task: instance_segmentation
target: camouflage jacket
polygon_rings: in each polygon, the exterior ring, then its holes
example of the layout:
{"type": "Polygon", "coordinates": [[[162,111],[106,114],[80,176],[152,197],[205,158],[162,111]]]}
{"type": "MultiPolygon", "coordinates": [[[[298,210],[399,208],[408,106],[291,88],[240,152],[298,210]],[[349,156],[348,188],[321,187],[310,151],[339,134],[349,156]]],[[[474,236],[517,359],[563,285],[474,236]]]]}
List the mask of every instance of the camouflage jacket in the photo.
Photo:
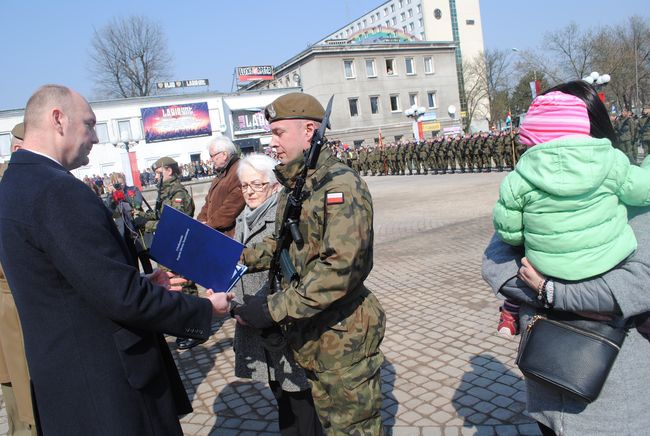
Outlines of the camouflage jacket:
{"type": "MultiPolygon", "coordinates": [[[[294,352],[296,360],[302,367],[316,372],[344,368],[367,358],[368,370],[377,370],[383,358],[379,350],[385,326],[385,315],[377,299],[365,287],[363,283],[373,266],[373,209],[371,196],[365,183],[358,174],[336,160],[328,150],[322,150],[316,169],[309,172],[304,189],[308,196],[303,203],[299,226],[305,242],[300,248],[293,242],[289,248],[289,255],[301,279],[295,284],[282,280],[282,289],[268,297],[268,306],[272,319],[282,324],[288,341],[294,352]]],[[[285,188],[280,195],[275,235],[244,250],[243,261],[253,271],[268,269],[276,246],[277,236],[288,197],[288,190],[292,189],[304,163],[302,157],[285,165],[277,165],[276,172],[278,179],[285,188]]]]}
{"type": "MultiPolygon", "coordinates": [[[[162,209],[167,205],[184,213],[193,218],[195,207],[192,197],[176,176],[174,176],[163,182],[161,190],[159,194],[160,202],[159,210],[156,211],[158,216],[162,213],[162,209]]],[[[156,219],[152,219],[145,224],[145,231],[153,233],[156,229],[158,222],[156,219]]]]}
{"type": "Polygon", "coordinates": [[[637,123],[638,127],[638,134],[639,138],[643,141],[650,141],[650,116],[645,115],[638,119],[637,123]]]}
{"type": "Polygon", "coordinates": [[[620,124],[619,124],[617,133],[618,135],[619,141],[623,142],[627,142],[629,141],[634,142],[636,134],[636,124],[635,120],[631,117],[621,118],[620,124]]]}

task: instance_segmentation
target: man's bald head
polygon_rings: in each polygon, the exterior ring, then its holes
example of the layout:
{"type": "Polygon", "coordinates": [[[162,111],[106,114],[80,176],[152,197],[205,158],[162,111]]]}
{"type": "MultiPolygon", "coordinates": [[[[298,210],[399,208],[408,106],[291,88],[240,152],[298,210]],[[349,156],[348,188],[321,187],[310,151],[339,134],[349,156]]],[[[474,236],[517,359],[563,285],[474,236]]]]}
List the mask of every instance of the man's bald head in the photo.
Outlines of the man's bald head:
{"type": "Polygon", "coordinates": [[[69,88],[59,85],[43,85],[30,98],[26,106],[24,119],[25,133],[23,148],[45,154],[51,157],[69,170],[88,164],[88,157],[93,145],[98,142],[95,130],[96,119],[91,107],[84,97],[69,88]]]}

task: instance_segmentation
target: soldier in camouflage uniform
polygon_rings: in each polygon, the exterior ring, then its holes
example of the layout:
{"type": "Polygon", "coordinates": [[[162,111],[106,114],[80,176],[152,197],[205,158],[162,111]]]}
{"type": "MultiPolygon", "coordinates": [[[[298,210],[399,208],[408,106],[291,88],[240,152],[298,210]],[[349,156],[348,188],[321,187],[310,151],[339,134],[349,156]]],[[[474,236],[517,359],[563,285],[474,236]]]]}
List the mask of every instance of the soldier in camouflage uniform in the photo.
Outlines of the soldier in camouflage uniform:
{"type": "Polygon", "coordinates": [[[400,175],[404,175],[405,171],[404,164],[405,153],[403,144],[401,142],[397,144],[396,150],[396,154],[397,174],[400,175]]]}
{"type": "Polygon", "coordinates": [[[493,157],[496,167],[499,172],[502,172],[505,165],[505,142],[503,137],[496,131],[492,131],[491,135],[493,143],[493,157]]]}
{"type": "Polygon", "coordinates": [[[484,172],[491,172],[492,168],[492,158],[493,142],[493,138],[486,133],[487,132],[482,132],[481,137],[481,153],[482,167],[484,172]]]}
{"type": "Polygon", "coordinates": [[[642,116],[637,123],[638,127],[637,136],[639,140],[644,151],[644,155],[647,156],[650,150],[650,105],[648,105],[643,109],[642,116]]]}
{"type": "Polygon", "coordinates": [[[368,160],[371,173],[374,176],[379,174],[379,168],[380,150],[378,145],[375,145],[369,152],[368,156],[368,160]]]}
{"type": "Polygon", "coordinates": [[[359,148],[358,155],[358,159],[360,166],[360,174],[364,175],[365,177],[368,173],[368,152],[367,147],[363,146],[359,148]]]}
{"type": "MultiPolygon", "coordinates": [[[[363,284],[373,264],[373,209],[371,196],[366,185],[358,175],[341,164],[326,149],[320,154],[316,168],[309,171],[304,190],[310,196],[303,202],[299,225],[305,243],[299,246],[293,241],[288,249],[289,256],[300,278],[291,282],[283,278],[280,291],[271,295],[253,297],[244,304],[233,309],[234,314],[259,330],[280,325],[299,365],[304,368],[308,376],[316,409],[327,435],[382,435],[380,369],[384,358],[379,348],[385,329],[385,314],[378,300],[363,284]]],[[[282,95],[266,108],[265,114],[273,132],[271,143],[282,163],[275,168],[278,179],[284,188],[280,195],[275,235],[245,249],[242,258],[251,271],[267,270],[276,247],[276,239],[288,197],[304,164],[303,152],[309,148],[310,140],[325,114],[322,106],[314,97],[300,93],[282,95]]]]}
{"type": "Polygon", "coordinates": [[[619,143],[619,147],[628,157],[632,164],[637,164],[637,159],[636,138],[636,122],[632,116],[630,111],[624,110],[618,124],[617,136],[619,143]]]}

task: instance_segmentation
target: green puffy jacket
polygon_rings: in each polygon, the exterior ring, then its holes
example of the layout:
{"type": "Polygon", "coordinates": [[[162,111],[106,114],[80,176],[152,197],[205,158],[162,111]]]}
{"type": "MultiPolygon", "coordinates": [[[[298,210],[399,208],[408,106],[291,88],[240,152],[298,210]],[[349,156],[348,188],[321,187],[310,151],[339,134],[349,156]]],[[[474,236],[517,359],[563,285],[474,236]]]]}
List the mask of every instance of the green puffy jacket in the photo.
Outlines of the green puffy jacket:
{"type": "Polygon", "coordinates": [[[500,187],[500,198],[493,211],[493,222],[498,235],[510,245],[525,245],[526,256],[537,269],[546,275],[567,280],[579,280],[601,274],[617,265],[636,249],[636,240],[631,228],[627,223],[627,212],[625,204],[637,206],[650,205],[650,168],[645,168],[650,162],[647,158],[640,168],[630,164],[628,158],[619,150],[612,147],[609,139],[583,138],[572,137],[537,145],[523,154],[514,171],[505,178],[500,187]]]}

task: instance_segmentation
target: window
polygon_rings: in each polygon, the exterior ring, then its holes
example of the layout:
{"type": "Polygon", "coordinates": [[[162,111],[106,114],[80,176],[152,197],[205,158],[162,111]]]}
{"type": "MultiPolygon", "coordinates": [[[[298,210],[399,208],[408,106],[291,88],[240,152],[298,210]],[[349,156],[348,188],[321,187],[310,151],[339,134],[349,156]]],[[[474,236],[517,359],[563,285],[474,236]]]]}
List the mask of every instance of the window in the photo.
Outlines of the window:
{"type": "Polygon", "coordinates": [[[398,18],[394,17],[392,19],[392,24],[395,25],[396,25],[397,19],[398,18]]]}
{"type": "Polygon", "coordinates": [[[415,73],[415,68],[414,59],[410,57],[406,57],[405,60],[406,74],[409,75],[414,75],[415,73]]]}
{"type": "Polygon", "coordinates": [[[348,99],[349,103],[350,115],[351,117],[355,117],[359,115],[358,106],[358,98],[350,98],[348,99]]]}
{"type": "Polygon", "coordinates": [[[423,27],[423,20],[421,17],[419,20],[418,18],[418,23],[419,27],[423,27]]]}
{"type": "Polygon", "coordinates": [[[129,120],[120,120],[122,121],[118,121],[119,139],[123,141],[131,140],[133,139],[131,131],[131,127],[130,122],[129,120]]]}
{"type": "Polygon", "coordinates": [[[434,73],[433,57],[424,57],[424,64],[425,74],[430,74],[434,73]]]}
{"type": "Polygon", "coordinates": [[[408,27],[404,26],[403,25],[402,30],[405,34],[407,32],[407,28],[408,27]]]}
{"type": "Polygon", "coordinates": [[[345,78],[349,79],[351,78],[355,78],[355,75],[354,64],[353,60],[344,60],[344,66],[345,78]]]}
{"type": "Polygon", "coordinates": [[[415,22],[411,22],[410,24],[409,22],[409,29],[410,31],[414,31],[415,26],[414,23],[415,22]]]}
{"type": "Polygon", "coordinates": [[[365,61],[366,67],[366,71],[367,77],[376,77],[375,60],[373,59],[366,59],[365,61]]]}
{"type": "Polygon", "coordinates": [[[399,0],[398,2],[399,8],[402,8],[403,6],[403,0],[399,0]]]}
{"type": "Polygon", "coordinates": [[[10,155],[10,151],[11,137],[10,133],[4,133],[0,134],[0,156],[8,156],[10,155]]]}
{"type": "Polygon", "coordinates": [[[384,8],[384,16],[387,16],[388,14],[388,8],[384,8]]]}
{"type": "Polygon", "coordinates": [[[418,93],[409,93],[409,106],[418,106],[418,93]]]}
{"type": "Polygon", "coordinates": [[[390,22],[388,19],[385,23],[386,28],[387,27],[390,27],[390,22]]]}
{"type": "Polygon", "coordinates": [[[95,127],[98,139],[100,144],[109,143],[110,141],[107,123],[103,122],[104,123],[97,123],[95,127]]]}
{"type": "Polygon", "coordinates": [[[399,99],[399,95],[391,95],[390,98],[391,111],[393,112],[397,112],[400,111],[399,99]]]}
{"type": "Polygon", "coordinates": [[[375,14],[371,15],[371,22],[375,22],[375,15],[373,15],[375,14]]]}
{"type": "Polygon", "coordinates": [[[409,17],[413,17],[413,11],[412,9],[408,9],[407,14],[408,12],[408,17],[411,18],[409,17]]]}
{"type": "Polygon", "coordinates": [[[417,13],[420,14],[422,13],[422,8],[421,4],[418,4],[417,7],[417,13]]]}
{"type": "Polygon", "coordinates": [[[386,74],[390,76],[393,75],[397,74],[396,73],[394,66],[394,59],[386,59],[385,63],[386,65],[386,74]]]}
{"type": "Polygon", "coordinates": [[[361,148],[364,141],[362,140],[354,140],[353,142],[355,150],[356,149],[361,148]]]}
{"type": "Polygon", "coordinates": [[[393,4],[391,4],[391,12],[395,12],[395,5],[393,4]]]}
{"type": "Polygon", "coordinates": [[[406,15],[403,11],[400,15],[401,21],[405,21],[406,19],[406,15]]]}
{"type": "Polygon", "coordinates": [[[363,19],[363,28],[366,28],[367,24],[367,20],[365,19],[363,19]]]}
{"type": "Polygon", "coordinates": [[[404,135],[395,135],[394,138],[395,142],[400,142],[402,140],[403,136],[404,135]]]}
{"type": "Polygon", "coordinates": [[[469,25],[473,25],[475,24],[475,20],[471,19],[467,20],[466,19],[466,24],[469,25]]]}
{"type": "Polygon", "coordinates": [[[435,108],[437,107],[436,98],[436,92],[434,91],[431,91],[427,92],[428,103],[428,107],[431,108],[435,108]]]}
{"type": "Polygon", "coordinates": [[[370,96],[370,103],[371,113],[374,114],[378,114],[379,112],[379,96],[370,96]]]}

